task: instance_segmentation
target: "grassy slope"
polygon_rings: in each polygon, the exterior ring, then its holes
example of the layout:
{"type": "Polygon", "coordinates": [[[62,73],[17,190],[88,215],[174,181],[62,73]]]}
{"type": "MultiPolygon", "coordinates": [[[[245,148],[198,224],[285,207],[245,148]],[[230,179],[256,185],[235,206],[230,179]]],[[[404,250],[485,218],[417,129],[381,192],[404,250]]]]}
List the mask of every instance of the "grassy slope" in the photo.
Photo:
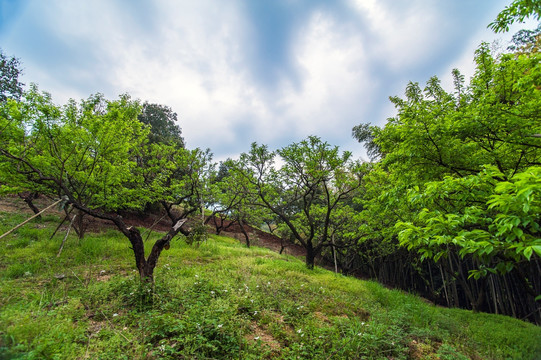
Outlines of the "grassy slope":
{"type": "MultiPolygon", "coordinates": [[[[45,358],[74,359],[234,358],[251,359],[269,358],[332,359],[378,358],[385,359],[508,359],[541,358],[541,328],[508,317],[435,307],[414,296],[386,289],[376,283],[347,278],[322,269],[308,271],[301,261],[258,248],[246,249],[230,238],[214,237],[199,246],[190,246],[178,240],[162,255],[156,276],[157,286],[153,305],[144,305],[143,300],[148,289],[140,288],[133,267],[133,259],[126,240],[115,231],[99,234],[90,234],[79,244],[71,236],[60,258],[56,256],[63,234],[48,240],[59,219],[51,215],[40,222],[31,223],[0,241],[0,358],[39,359],[45,358]]],[[[0,213],[0,234],[21,221],[24,215],[0,213]]]]}

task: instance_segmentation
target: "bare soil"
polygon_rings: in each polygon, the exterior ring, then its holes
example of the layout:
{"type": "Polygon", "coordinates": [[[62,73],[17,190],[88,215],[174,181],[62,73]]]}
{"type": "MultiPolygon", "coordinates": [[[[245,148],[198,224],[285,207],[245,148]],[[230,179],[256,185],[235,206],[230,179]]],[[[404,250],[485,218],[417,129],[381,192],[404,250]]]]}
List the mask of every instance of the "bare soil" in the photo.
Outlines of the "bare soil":
{"type": "MultiPolygon", "coordinates": [[[[305,257],[305,249],[301,246],[293,244],[274,235],[249,225],[244,225],[249,236],[251,245],[264,247],[274,251],[290,255],[301,257],[305,257]]],[[[168,217],[163,214],[144,214],[135,212],[121,213],[125,223],[132,226],[142,227],[156,231],[165,232],[169,230],[171,226],[171,222],[168,217]]],[[[0,197],[0,212],[11,212],[24,213],[30,216],[34,213],[22,199],[15,195],[0,197]]],[[[94,232],[99,232],[109,229],[116,229],[115,225],[109,221],[85,216],[84,220],[87,227],[87,231],[94,232]]],[[[226,221],[225,226],[230,225],[226,231],[222,231],[220,235],[231,237],[236,239],[245,244],[245,237],[238,224],[230,224],[226,221]]],[[[41,196],[33,202],[40,210],[52,204],[55,201],[41,196]]],[[[47,211],[42,215],[56,214],[62,218],[64,216],[64,212],[55,207],[47,211]]],[[[194,226],[202,219],[198,218],[189,220],[187,226],[194,226]]],[[[214,227],[208,226],[208,233],[215,233],[214,227]]],[[[63,226],[66,230],[68,225],[66,221],[63,226]]]]}

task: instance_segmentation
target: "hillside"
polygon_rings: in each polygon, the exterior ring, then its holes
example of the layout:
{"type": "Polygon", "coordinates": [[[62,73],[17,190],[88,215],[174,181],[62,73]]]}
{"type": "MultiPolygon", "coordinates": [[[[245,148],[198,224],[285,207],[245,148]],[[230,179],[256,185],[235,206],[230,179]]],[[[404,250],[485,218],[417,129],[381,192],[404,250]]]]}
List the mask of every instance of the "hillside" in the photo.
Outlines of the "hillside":
{"type": "MultiPolygon", "coordinates": [[[[70,235],[61,256],[56,257],[64,233],[48,240],[59,221],[58,215],[47,215],[42,220],[32,222],[0,241],[0,359],[259,359],[263,358],[300,359],[541,359],[541,328],[509,317],[436,307],[418,297],[394,290],[389,290],[374,282],[344,277],[320,268],[307,270],[302,260],[258,247],[247,249],[233,238],[212,236],[204,243],[188,245],[180,239],[174,241],[170,249],[162,254],[156,273],[156,288],[152,301],[148,301],[150,289],[140,286],[129,244],[121,234],[111,229],[89,234],[80,242],[70,235]]],[[[0,234],[27,218],[26,213],[0,211],[0,234]]]]}

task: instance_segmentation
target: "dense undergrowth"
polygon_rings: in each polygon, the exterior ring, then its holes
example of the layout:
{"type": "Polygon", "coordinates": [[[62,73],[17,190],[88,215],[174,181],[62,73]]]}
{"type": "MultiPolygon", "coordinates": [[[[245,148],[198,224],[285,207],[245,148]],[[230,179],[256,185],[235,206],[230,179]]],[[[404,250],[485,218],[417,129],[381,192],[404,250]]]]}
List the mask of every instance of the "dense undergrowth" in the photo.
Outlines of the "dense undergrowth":
{"type": "MultiPolygon", "coordinates": [[[[256,247],[248,249],[229,238],[213,236],[203,243],[189,245],[178,239],[162,255],[156,274],[155,291],[140,285],[128,243],[122,235],[112,230],[99,234],[89,234],[80,242],[70,236],[60,257],[55,257],[64,234],[49,239],[59,220],[55,215],[25,226],[0,241],[0,359],[260,359],[264,358],[307,359],[541,359],[541,328],[509,317],[436,307],[415,296],[384,288],[377,283],[349,278],[321,269],[307,270],[303,261],[256,247]]],[[[0,213],[0,234],[24,219],[24,215],[4,213],[0,213]]]]}

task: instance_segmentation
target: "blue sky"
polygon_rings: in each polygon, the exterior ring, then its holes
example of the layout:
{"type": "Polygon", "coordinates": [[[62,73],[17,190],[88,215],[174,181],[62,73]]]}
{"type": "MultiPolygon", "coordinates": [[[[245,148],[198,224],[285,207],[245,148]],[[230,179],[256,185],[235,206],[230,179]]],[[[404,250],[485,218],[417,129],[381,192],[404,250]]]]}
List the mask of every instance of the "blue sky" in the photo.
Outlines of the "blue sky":
{"type": "Polygon", "coordinates": [[[111,99],[126,92],[141,100],[168,105],[176,112],[188,147],[210,148],[218,161],[249,150],[252,141],[267,144],[272,150],[313,134],[364,159],[364,150],[351,136],[351,128],[360,123],[385,124],[385,119],[395,113],[387,97],[402,94],[409,80],[424,84],[432,75],[438,75],[449,90],[451,69],[458,68],[468,77],[473,74],[473,51],[483,41],[508,40],[513,32],[525,27],[534,28],[534,23],[514,27],[509,34],[495,35],[486,27],[511,0],[352,0],[334,1],[312,0],[147,1],[139,0],[0,0],[0,46],[7,55],[14,55],[22,60],[24,72],[23,81],[37,83],[40,89],[51,93],[57,104],[63,104],[70,98],[81,99],[99,91],[111,99]]]}

